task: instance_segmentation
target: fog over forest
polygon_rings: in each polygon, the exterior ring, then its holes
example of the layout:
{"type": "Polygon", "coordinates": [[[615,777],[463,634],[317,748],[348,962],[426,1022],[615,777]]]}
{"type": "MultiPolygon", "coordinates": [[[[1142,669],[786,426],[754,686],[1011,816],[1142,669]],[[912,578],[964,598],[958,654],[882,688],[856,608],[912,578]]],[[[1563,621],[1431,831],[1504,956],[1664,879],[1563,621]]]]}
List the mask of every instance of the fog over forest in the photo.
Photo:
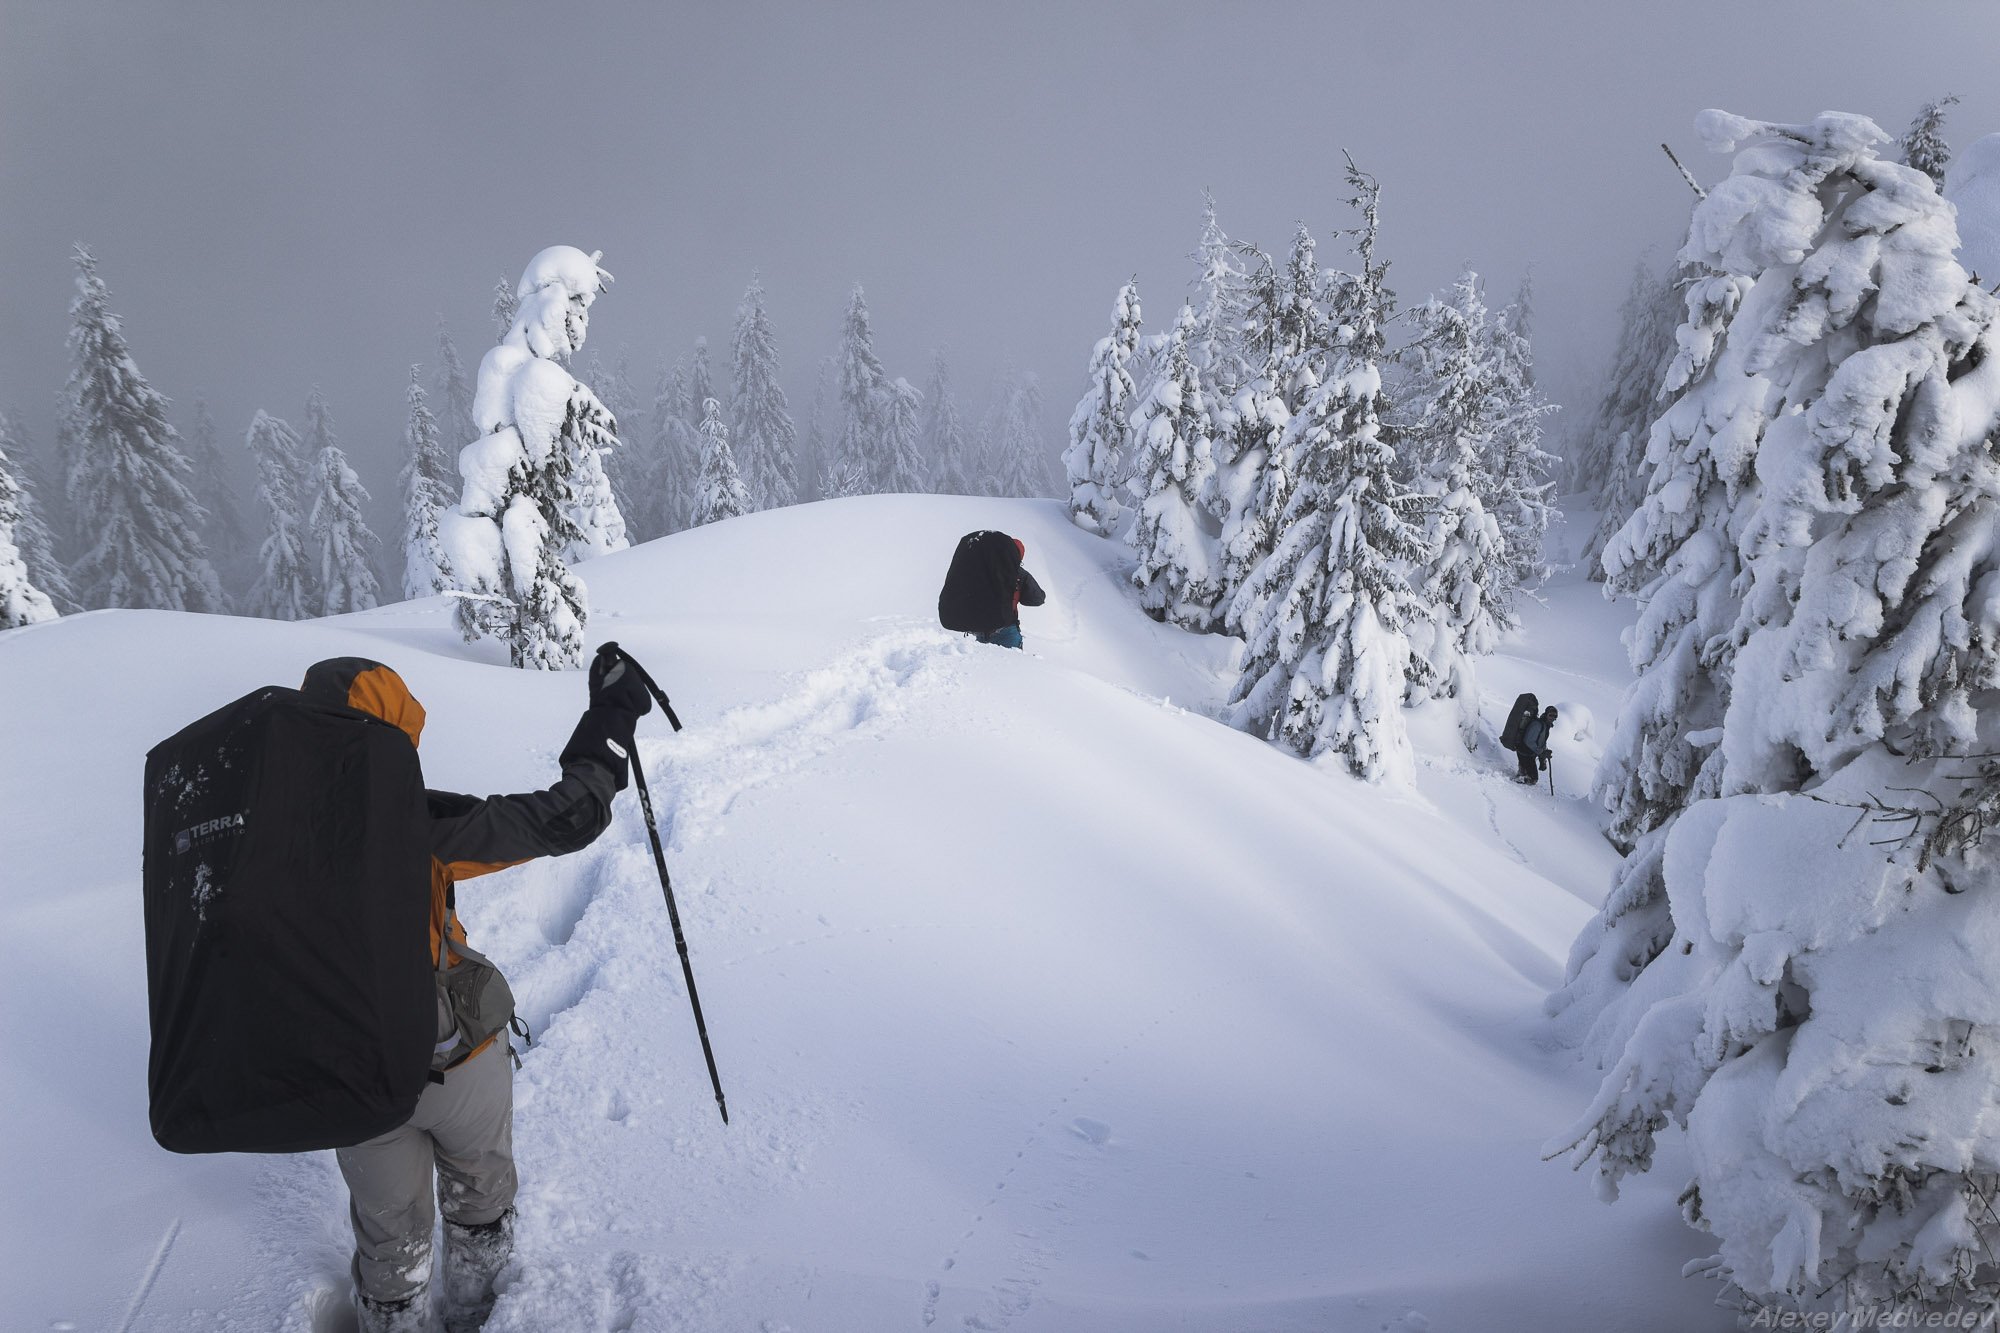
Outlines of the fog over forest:
{"type": "Polygon", "coordinates": [[[10,280],[10,317],[0,329],[0,396],[47,449],[65,369],[72,241],[92,246],[142,371],[174,403],[179,426],[201,392],[226,443],[238,443],[257,409],[295,420],[315,384],[390,533],[409,364],[433,362],[440,315],[470,367],[490,344],[492,288],[551,243],[601,250],[616,283],[593,310],[588,360],[627,361],[640,393],[701,335],[720,353],[747,280],[761,273],[794,413],[803,431],[820,359],[833,352],[850,286],[864,284],[886,373],[923,385],[934,347],[948,355],[963,410],[976,417],[1006,367],[1039,375],[1051,464],[1120,283],[1136,272],[1154,333],[1186,292],[1206,188],[1228,233],[1280,253],[1298,219],[1312,226],[1330,263],[1346,217],[1341,148],[1383,183],[1383,248],[1405,305],[1475,266],[1499,307],[1533,268],[1535,347],[1545,389],[1579,418],[1602,370],[1631,263],[1648,246],[1677,246],[1692,196],[1657,145],[1672,142],[1698,177],[1718,176],[1690,129],[1704,106],[1792,122],[1835,107],[1899,129],[1926,99],[1955,92],[1954,138],[2000,127],[1988,66],[2000,16],[1969,5],[1814,4],[1259,6],[1014,4],[1007,7],[531,4],[273,6],[210,0],[170,6],[9,0],[0,11],[0,245],[10,280]]]}

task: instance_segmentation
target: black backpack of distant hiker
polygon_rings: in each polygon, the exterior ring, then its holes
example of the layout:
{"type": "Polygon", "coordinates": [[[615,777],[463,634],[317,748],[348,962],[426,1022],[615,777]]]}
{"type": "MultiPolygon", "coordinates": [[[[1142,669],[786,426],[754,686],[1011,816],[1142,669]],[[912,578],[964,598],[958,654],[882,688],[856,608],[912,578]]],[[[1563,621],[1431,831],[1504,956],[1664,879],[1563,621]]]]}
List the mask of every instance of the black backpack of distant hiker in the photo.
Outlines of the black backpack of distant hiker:
{"type": "Polygon", "coordinates": [[[429,948],[430,856],[424,787],[415,747],[402,729],[355,709],[308,700],[295,690],[267,686],[229,704],[152,748],[146,761],[143,877],[151,1036],[148,1076],[152,1133],[161,1146],[176,1152],[299,1152],[358,1144],[407,1122],[426,1083],[435,1039],[436,993],[429,948]]]}
{"type": "Polygon", "coordinates": [[[1531,693],[1524,693],[1518,696],[1511,709],[1500,737],[1501,744],[1508,750],[1519,750],[1523,729],[1528,721],[1538,716],[1541,710],[1536,696],[1531,693]]]}
{"type": "Polygon", "coordinates": [[[986,633],[1016,620],[1015,599],[1021,560],[1014,538],[1000,531],[984,530],[966,534],[956,546],[938,601],[939,620],[944,629],[975,634],[986,633]]]}

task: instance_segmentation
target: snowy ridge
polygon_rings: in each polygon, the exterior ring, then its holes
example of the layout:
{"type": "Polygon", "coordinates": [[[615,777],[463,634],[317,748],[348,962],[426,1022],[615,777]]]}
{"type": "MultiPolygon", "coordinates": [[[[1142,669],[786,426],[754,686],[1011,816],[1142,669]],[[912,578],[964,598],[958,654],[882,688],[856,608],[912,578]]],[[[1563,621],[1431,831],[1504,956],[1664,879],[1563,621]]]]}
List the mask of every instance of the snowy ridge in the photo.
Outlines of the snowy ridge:
{"type": "MultiPolygon", "coordinates": [[[[734,1124],[715,1116],[636,800],[591,850],[473,882],[460,900],[473,941],[504,965],[537,1038],[516,1081],[522,1253],[489,1326],[496,1333],[632,1330],[1493,1330],[1722,1328],[1704,1290],[1673,1278],[1701,1241],[1662,1221],[1680,1174],[1672,1160],[1631,1189],[1646,1200],[1610,1211],[1538,1150],[1587,1098],[1590,1080],[1544,1048],[1537,1007],[1610,864],[1582,796],[1595,741],[1558,737],[1559,799],[1511,785],[1490,749],[1467,756],[1448,706],[1416,716],[1417,790],[1377,791],[1216,724],[1231,641],[1159,627],[1137,611],[1115,546],[1072,528],[1054,503],[867,496],[734,519],[596,561],[582,569],[599,621],[667,686],[688,730],[645,718],[640,739],[734,1124]],[[994,524],[1023,537],[1051,604],[1025,614],[1028,654],[983,648],[934,628],[929,606],[957,535],[994,524]]],[[[0,799],[22,816],[21,886],[0,902],[0,991],[22,1037],[0,1052],[0,1122],[9,1143],[80,1143],[84,1152],[9,1154],[0,1175],[20,1278],[0,1301],[8,1325],[333,1332],[347,1329],[345,1200],[331,1157],[171,1158],[146,1136],[144,976],[137,905],[137,757],[204,708],[333,653],[366,653],[396,665],[431,711],[423,755],[431,783],[485,792],[544,783],[583,694],[577,674],[512,672],[458,641],[439,598],[296,626],[125,611],[80,617],[0,640],[0,671],[17,694],[53,693],[78,662],[148,661],[100,715],[33,714],[0,765],[0,799]],[[79,846],[68,804],[76,791],[105,792],[99,828],[79,846]]],[[[1489,720],[1524,683],[1606,715],[1617,616],[1588,589],[1556,589],[1513,652],[1481,664],[1489,720]]]]}

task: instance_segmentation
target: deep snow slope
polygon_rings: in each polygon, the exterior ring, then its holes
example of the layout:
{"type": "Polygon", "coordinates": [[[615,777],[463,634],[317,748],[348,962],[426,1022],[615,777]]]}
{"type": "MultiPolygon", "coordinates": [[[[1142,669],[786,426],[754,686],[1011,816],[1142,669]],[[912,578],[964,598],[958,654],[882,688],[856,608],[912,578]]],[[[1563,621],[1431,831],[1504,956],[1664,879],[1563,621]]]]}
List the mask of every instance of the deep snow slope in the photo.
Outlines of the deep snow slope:
{"type": "MultiPolygon", "coordinates": [[[[617,638],[649,664],[688,725],[678,737],[649,717],[641,735],[733,1123],[716,1117],[635,800],[591,850],[476,881],[461,898],[473,940],[505,965],[537,1038],[516,1081],[522,1249],[489,1328],[501,1333],[571,1330],[1415,1330],[1707,1330],[1728,1323],[1680,1267],[1705,1249],[1672,1218],[1680,1167],[1670,1160],[1611,1209],[1539,1149],[1589,1098],[1589,1077],[1546,1048],[1537,1009],[1611,864],[1583,794],[1597,739],[1562,730],[1555,795],[1512,785],[1492,741],[1467,755],[1440,709],[1416,720],[1424,762],[1418,792],[1375,791],[1211,722],[1235,644],[1154,626],[1126,594],[1118,548],[1075,531],[1053,503],[875,496],[749,516],[589,564],[594,639],[617,638]],[[1025,613],[1027,654],[982,647],[934,627],[935,588],[957,535],[987,525],[1020,534],[1051,604],[1025,613]]],[[[580,674],[519,674],[455,638],[442,600],[300,625],[148,613],[98,613],[0,636],[0,798],[9,837],[0,913],[0,1254],[0,1328],[345,1330],[345,1201],[331,1157],[177,1159],[153,1146],[145,1125],[146,1020],[137,861],[142,753],[195,715],[330,654],[373,655],[399,668],[429,708],[424,764],[432,785],[485,792],[543,785],[585,692],[580,674]]],[[[1604,733],[1622,676],[1617,615],[1591,588],[1560,584],[1483,677],[1488,728],[1521,687],[1594,712],[1604,733]]]]}

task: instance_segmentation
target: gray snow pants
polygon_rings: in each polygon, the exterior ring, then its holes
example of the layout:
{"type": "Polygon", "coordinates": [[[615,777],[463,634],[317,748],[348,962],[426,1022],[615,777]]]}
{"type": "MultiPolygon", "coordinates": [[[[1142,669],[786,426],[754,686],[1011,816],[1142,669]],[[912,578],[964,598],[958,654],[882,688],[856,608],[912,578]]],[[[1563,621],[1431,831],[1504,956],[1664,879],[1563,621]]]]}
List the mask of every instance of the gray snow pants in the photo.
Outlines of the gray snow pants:
{"type": "Polygon", "coordinates": [[[446,1218],[466,1226],[494,1222],[513,1202],[518,1183],[511,1149],[513,1064],[504,1032],[490,1047],[425,1089],[409,1122],[366,1143],[336,1151],[337,1161],[349,1188],[356,1249],[352,1272],[357,1289],[375,1301],[399,1301],[428,1287],[434,1224],[433,1173],[446,1218]]]}

